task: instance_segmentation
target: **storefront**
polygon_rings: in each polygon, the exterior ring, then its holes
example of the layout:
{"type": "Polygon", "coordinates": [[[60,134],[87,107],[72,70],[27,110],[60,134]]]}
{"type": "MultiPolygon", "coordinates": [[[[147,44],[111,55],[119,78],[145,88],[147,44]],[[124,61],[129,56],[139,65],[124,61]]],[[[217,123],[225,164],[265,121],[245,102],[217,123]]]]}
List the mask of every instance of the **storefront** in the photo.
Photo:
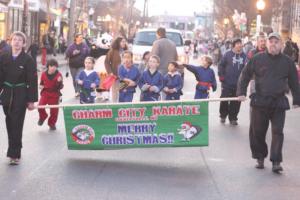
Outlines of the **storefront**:
{"type": "Polygon", "coordinates": [[[8,7],[5,5],[1,3],[0,4],[0,39],[6,39],[7,37],[7,29],[6,25],[7,23],[7,19],[8,7]]]}
{"type": "MultiPolygon", "coordinates": [[[[23,16],[23,10],[24,6],[23,4],[23,0],[12,0],[8,5],[9,9],[8,12],[8,22],[9,20],[8,27],[8,32],[11,33],[15,31],[17,31],[22,30],[23,16]]],[[[39,6],[40,2],[37,0],[28,0],[28,10],[29,10],[27,18],[27,31],[25,34],[29,36],[29,43],[37,38],[38,38],[38,16],[39,6]]]]}

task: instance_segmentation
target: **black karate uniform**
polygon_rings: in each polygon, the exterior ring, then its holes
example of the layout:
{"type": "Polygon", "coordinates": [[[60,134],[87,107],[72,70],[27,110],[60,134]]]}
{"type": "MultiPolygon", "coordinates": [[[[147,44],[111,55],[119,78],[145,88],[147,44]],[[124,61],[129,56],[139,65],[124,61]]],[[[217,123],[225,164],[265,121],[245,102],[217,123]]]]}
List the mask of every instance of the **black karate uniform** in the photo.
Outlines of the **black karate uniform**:
{"type": "Polygon", "coordinates": [[[252,109],[250,121],[250,146],[252,153],[252,157],[256,159],[264,159],[268,153],[268,148],[265,141],[267,130],[269,125],[269,121],[271,122],[272,136],[270,160],[273,162],[282,162],[282,148],[284,136],[283,131],[285,120],[285,112],[290,108],[288,100],[285,95],[286,85],[288,84],[292,92],[293,100],[293,105],[300,105],[300,95],[299,86],[296,67],[293,61],[289,58],[281,53],[275,56],[266,52],[264,53],[258,54],[251,59],[243,70],[239,79],[237,92],[237,96],[246,95],[247,87],[249,82],[254,75],[256,92],[250,96],[252,109]]]}
{"type": "Polygon", "coordinates": [[[6,125],[8,136],[8,147],[7,156],[11,158],[21,158],[22,139],[22,135],[23,127],[27,104],[29,102],[35,102],[38,100],[37,79],[37,72],[36,67],[32,58],[23,51],[15,58],[13,58],[11,52],[0,56],[0,88],[1,94],[0,98],[2,103],[4,112],[6,116],[6,125]]]}

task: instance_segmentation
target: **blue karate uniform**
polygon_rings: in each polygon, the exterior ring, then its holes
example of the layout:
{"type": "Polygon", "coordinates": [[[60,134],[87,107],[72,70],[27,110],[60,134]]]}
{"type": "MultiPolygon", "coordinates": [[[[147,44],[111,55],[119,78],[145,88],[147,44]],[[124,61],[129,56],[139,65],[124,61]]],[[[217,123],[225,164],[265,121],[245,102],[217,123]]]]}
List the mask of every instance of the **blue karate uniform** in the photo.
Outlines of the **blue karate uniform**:
{"type": "Polygon", "coordinates": [[[158,71],[156,70],[152,75],[151,72],[149,70],[145,70],[147,71],[144,71],[139,82],[139,86],[141,90],[141,101],[158,101],[160,96],[160,91],[162,90],[163,86],[163,78],[162,74],[158,71]],[[149,91],[149,89],[144,87],[146,87],[146,83],[147,84],[155,87],[155,91],[149,91]]]}
{"type": "MultiPolygon", "coordinates": [[[[133,81],[137,84],[140,77],[140,74],[138,68],[134,65],[133,64],[130,68],[126,68],[124,65],[120,65],[118,70],[119,78],[119,79],[121,83],[123,82],[125,78],[129,79],[133,81]]],[[[132,102],[133,98],[133,94],[134,94],[136,90],[135,91],[136,86],[127,86],[119,90],[119,102],[132,102]]],[[[124,84],[126,84],[125,82],[124,84]]]]}
{"type": "Polygon", "coordinates": [[[200,66],[186,65],[185,64],[186,69],[190,71],[195,75],[196,79],[198,82],[196,86],[196,90],[195,94],[194,99],[201,99],[208,98],[209,94],[209,90],[211,86],[214,92],[215,90],[216,92],[217,85],[214,71],[210,68],[205,68],[200,66]]]}
{"type": "Polygon", "coordinates": [[[171,74],[169,73],[164,76],[164,88],[173,89],[175,88],[176,90],[176,92],[172,93],[166,93],[165,101],[166,100],[178,100],[180,99],[180,95],[182,95],[182,90],[181,92],[183,85],[183,81],[180,73],[178,72],[173,73],[175,74],[171,74]]]}
{"type": "Polygon", "coordinates": [[[98,87],[100,82],[100,79],[97,73],[94,71],[89,74],[86,73],[84,69],[83,71],[80,72],[76,80],[76,83],[78,80],[82,80],[83,82],[83,84],[80,89],[80,102],[81,104],[88,103],[93,103],[95,102],[96,92],[95,94],[95,89],[91,88],[91,84],[94,83],[96,84],[96,87],[98,87]]]}

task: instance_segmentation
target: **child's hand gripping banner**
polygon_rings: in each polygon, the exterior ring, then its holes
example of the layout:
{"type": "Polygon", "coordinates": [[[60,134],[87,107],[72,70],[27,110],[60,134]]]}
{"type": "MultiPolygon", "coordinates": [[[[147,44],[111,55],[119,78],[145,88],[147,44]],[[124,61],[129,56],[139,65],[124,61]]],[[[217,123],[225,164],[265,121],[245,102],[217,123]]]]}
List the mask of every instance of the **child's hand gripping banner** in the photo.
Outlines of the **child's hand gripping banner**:
{"type": "Polygon", "coordinates": [[[170,102],[126,104],[105,104],[101,105],[64,107],[64,114],[68,148],[74,150],[94,150],[113,149],[134,148],[157,147],[176,147],[199,146],[208,146],[208,102],[170,102]]]}

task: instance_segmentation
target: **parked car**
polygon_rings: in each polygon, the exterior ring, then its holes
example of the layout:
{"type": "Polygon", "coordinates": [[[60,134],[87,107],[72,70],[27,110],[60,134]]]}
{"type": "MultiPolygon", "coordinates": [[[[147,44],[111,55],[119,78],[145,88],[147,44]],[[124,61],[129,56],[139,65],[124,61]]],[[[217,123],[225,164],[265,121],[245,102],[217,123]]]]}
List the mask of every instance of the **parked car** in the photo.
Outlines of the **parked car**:
{"type": "MultiPolygon", "coordinates": [[[[148,29],[142,29],[137,32],[134,39],[132,47],[133,57],[133,62],[135,63],[139,63],[141,62],[143,53],[147,51],[151,51],[153,43],[156,39],[156,29],[152,29],[146,28],[148,29]]],[[[180,31],[172,29],[166,29],[166,36],[176,44],[176,47],[178,55],[178,61],[185,63],[187,59],[187,55],[185,53],[184,44],[182,36],[180,31]]]]}

